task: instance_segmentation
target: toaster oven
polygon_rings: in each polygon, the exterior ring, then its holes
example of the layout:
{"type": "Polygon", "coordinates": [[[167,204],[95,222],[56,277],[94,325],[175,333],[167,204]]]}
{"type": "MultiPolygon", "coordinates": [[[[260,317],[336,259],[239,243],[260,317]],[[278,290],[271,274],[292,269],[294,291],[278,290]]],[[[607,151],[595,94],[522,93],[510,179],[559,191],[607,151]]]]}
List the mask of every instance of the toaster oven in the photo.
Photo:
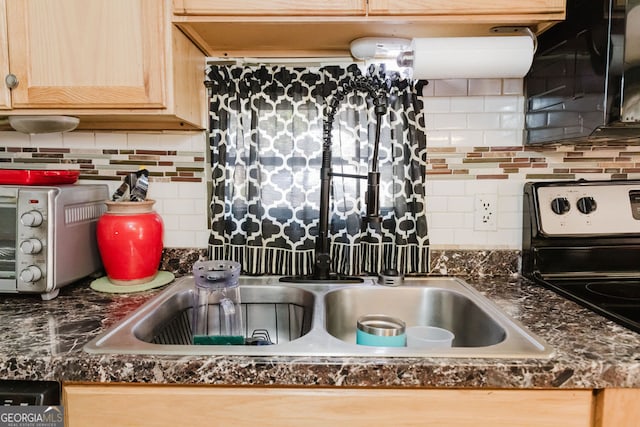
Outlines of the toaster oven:
{"type": "Polygon", "coordinates": [[[105,202],[108,198],[108,186],[100,184],[41,186],[0,185],[0,293],[15,293],[38,294],[45,300],[55,298],[61,287],[100,270],[101,263],[95,235],[96,225],[99,218],[106,210],[105,202]]]}

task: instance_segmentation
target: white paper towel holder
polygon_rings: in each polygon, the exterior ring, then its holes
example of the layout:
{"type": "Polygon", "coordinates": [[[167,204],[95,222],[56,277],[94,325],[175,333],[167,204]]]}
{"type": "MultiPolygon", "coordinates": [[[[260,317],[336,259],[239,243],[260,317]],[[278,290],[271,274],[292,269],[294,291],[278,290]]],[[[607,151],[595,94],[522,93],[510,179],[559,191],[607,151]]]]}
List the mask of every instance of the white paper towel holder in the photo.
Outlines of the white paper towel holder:
{"type": "MultiPolygon", "coordinates": [[[[533,41],[533,53],[537,51],[538,44],[537,37],[529,27],[523,26],[498,26],[490,28],[490,32],[498,34],[525,35],[530,36],[533,41]]],[[[399,67],[411,67],[413,63],[413,52],[404,49],[397,57],[397,62],[399,67]]]]}
{"type": "MultiPolygon", "coordinates": [[[[454,41],[478,39],[494,40],[497,42],[499,38],[512,36],[520,39],[531,38],[532,51],[529,47],[528,65],[530,66],[535,52],[538,46],[538,42],[536,37],[529,27],[503,26],[491,28],[491,32],[495,34],[502,34],[499,36],[486,36],[464,37],[459,37],[449,38],[452,42],[454,41]]],[[[411,48],[400,52],[397,57],[397,63],[399,67],[403,67],[414,68],[416,65],[415,60],[414,43],[417,43],[417,39],[413,39],[411,48]]],[[[487,75],[483,74],[479,76],[468,76],[471,78],[479,78],[494,77],[499,76],[499,73],[494,76],[493,73],[486,73],[487,75]]],[[[441,74],[432,78],[446,78],[441,74]]],[[[522,74],[522,66],[519,66],[520,70],[522,74]]],[[[441,43],[440,48],[442,55],[442,45],[441,43]]],[[[454,76],[454,78],[461,77],[463,76],[454,76]]],[[[420,39],[425,41],[430,39],[420,39]]],[[[486,62],[483,66],[487,67],[486,62]]],[[[438,40],[438,38],[434,38],[433,40],[438,40]]]]}

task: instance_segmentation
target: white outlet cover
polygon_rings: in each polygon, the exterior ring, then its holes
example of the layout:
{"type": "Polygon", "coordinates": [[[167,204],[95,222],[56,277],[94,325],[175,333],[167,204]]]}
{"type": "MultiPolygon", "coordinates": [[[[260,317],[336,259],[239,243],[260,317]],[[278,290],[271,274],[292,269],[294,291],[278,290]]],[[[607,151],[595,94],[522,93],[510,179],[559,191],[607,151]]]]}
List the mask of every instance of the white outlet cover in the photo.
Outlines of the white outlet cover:
{"type": "Polygon", "coordinates": [[[477,194],[475,197],[474,222],[474,230],[479,231],[497,231],[497,196],[492,194],[477,194]]]}

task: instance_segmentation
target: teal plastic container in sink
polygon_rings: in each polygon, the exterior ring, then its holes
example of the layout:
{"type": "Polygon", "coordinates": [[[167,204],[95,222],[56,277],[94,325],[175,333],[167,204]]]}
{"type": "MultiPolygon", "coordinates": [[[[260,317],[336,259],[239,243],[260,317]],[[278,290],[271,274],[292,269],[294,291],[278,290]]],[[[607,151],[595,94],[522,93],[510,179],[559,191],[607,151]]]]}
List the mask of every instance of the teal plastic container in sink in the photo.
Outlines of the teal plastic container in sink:
{"type": "Polygon", "coordinates": [[[405,322],[399,319],[384,315],[368,315],[362,316],[357,320],[356,343],[360,345],[387,347],[402,347],[406,346],[406,326],[405,322]]]}

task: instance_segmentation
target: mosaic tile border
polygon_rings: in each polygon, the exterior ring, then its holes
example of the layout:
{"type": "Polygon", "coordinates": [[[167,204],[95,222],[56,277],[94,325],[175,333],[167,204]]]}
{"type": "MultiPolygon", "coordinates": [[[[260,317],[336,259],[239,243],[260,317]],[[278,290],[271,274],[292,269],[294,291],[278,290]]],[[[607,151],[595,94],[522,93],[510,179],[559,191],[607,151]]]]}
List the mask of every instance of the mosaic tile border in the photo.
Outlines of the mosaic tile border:
{"type": "MultiPolygon", "coordinates": [[[[495,179],[499,180],[516,179],[636,179],[640,178],[640,137],[622,142],[602,141],[568,145],[558,144],[524,146],[427,147],[427,177],[434,180],[461,179],[495,179]]],[[[80,179],[95,180],[120,181],[124,175],[145,166],[149,170],[152,181],[180,182],[203,182],[206,178],[207,164],[202,152],[192,151],[133,149],[85,149],[45,147],[0,147],[0,168],[72,169],[80,171],[80,179]]]]}
{"type": "Polygon", "coordinates": [[[637,142],[640,138],[634,138],[623,143],[610,141],[604,142],[567,145],[559,144],[535,146],[491,147],[427,147],[427,179],[437,180],[459,179],[534,180],[548,179],[569,180],[582,178],[593,179],[640,179],[640,147],[637,142]]]}
{"type": "Polygon", "coordinates": [[[83,149],[42,147],[38,148],[30,147],[0,147],[0,169],[55,169],[80,170],[80,179],[91,180],[121,181],[123,176],[142,167],[149,169],[151,181],[184,182],[202,182],[206,175],[206,160],[201,152],[191,151],[136,149],[83,149]]]}

